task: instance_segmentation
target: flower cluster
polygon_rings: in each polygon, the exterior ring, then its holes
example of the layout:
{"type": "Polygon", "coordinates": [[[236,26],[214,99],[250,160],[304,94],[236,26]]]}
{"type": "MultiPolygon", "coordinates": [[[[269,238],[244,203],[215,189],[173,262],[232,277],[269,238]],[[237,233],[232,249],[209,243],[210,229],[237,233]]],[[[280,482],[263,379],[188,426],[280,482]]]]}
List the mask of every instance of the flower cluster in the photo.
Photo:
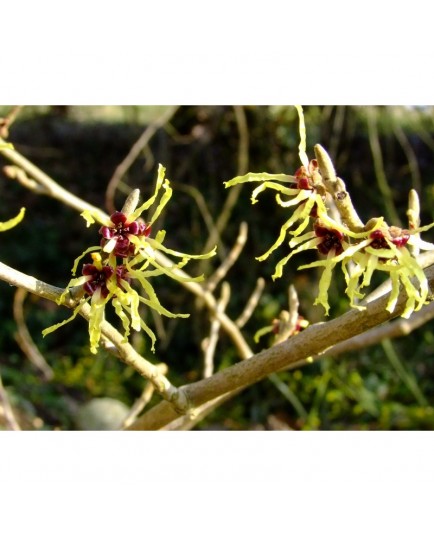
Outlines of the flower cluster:
{"type": "Polygon", "coordinates": [[[329,312],[328,293],[334,268],[340,263],[346,282],[346,291],[352,307],[363,309],[357,302],[364,297],[363,288],[369,286],[374,270],[385,272],[390,276],[392,289],[387,305],[387,311],[394,312],[401,286],[406,290],[407,300],[402,316],[408,318],[412,312],[421,308],[426,301],[429,293],[428,281],[414,253],[420,250],[434,250],[434,245],[420,239],[419,233],[430,229],[434,224],[417,228],[410,219],[409,230],[387,225],[383,218],[374,218],[359,228],[351,229],[335,218],[330,218],[325,202],[333,202],[334,198],[329,192],[326,183],[321,174],[317,160],[308,160],[305,150],[305,131],[302,110],[298,107],[300,122],[300,158],[303,165],[292,175],[260,173],[249,173],[243,176],[239,176],[225,183],[226,188],[248,182],[262,182],[254,190],[251,198],[252,204],[257,203],[257,196],[266,189],[277,191],[275,198],[278,205],[295,209],[290,217],[282,226],[276,242],[262,255],[256,259],[262,261],[281,245],[289,234],[290,253],[278,262],[272,278],[276,279],[282,276],[284,266],[296,254],[313,248],[324,258],[298,268],[324,267],[319,284],[319,292],[315,303],[324,306],[326,316],[329,312]],[[310,229],[303,233],[311,223],[310,229]]]}
{"type": "Polygon", "coordinates": [[[319,293],[315,303],[323,306],[327,315],[329,310],[328,292],[331,282],[333,269],[340,263],[346,282],[346,293],[350,299],[351,307],[363,309],[357,302],[365,296],[361,289],[370,285],[374,270],[386,272],[391,279],[392,289],[386,308],[390,312],[394,311],[402,284],[407,294],[407,300],[402,316],[408,318],[412,312],[421,308],[426,301],[429,291],[428,282],[422,268],[406,246],[415,245],[424,250],[434,250],[434,245],[421,240],[416,235],[431,228],[434,224],[410,231],[387,225],[381,217],[368,222],[366,231],[355,234],[336,222],[334,227],[323,227],[318,221],[314,225],[316,239],[311,239],[311,232],[290,241],[290,248],[301,243],[288,257],[304,250],[316,248],[321,254],[326,255],[325,259],[313,262],[298,268],[324,267],[319,284],[319,293]]]}
{"type": "Polygon", "coordinates": [[[61,304],[70,290],[74,288],[80,288],[86,296],[76,307],[71,317],[66,320],[44,330],[43,335],[50,333],[72,320],[77,315],[84,303],[90,302],[91,309],[89,325],[90,349],[95,354],[101,337],[101,324],[105,317],[105,307],[110,301],[122,323],[125,339],[129,336],[131,328],[137,331],[144,330],[151,340],[153,352],[156,339],[155,334],[140,316],[139,307],[143,304],[168,317],[188,317],[188,314],[176,314],[169,311],[161,304],[150,281],[154,277],[164,274],[180,282],[203,280],[203,276],[190,278],[177,274],[177,269],[182,268],[192,259],[205,259],[215,255],[215,248],[206,254],[198,255],[191,255],[172,250],[164,246],[165,231],[159,231],[153,239],[151,235],[152,226],[169,200],[172,194],[169,181],[165,176],[165,168],[160,165],[154,195],[135,210],[125,209],[114,212],[108,219],[85,210],[82,214],[89,226],[97,221],[101,224],[99,231],[101,238],[99,245],[88,248],[75,260],[72,271],[75,276],[81,260],[90,253],[93,263],[85,263],[81,270],[81,276],[71,279],[59,300],[61,304]],[[158,259],[157,251],[180,258],[179,262],[173,264],[169,267],[163,265],[158,259]],[[160,191],[164,192],[159,201],[149,222],[145,223],[140,217],[143,211],[149,209],[156,201],[160,191]],[[134,281],[142,287],[140,294],[133,286],[134,281]]]}

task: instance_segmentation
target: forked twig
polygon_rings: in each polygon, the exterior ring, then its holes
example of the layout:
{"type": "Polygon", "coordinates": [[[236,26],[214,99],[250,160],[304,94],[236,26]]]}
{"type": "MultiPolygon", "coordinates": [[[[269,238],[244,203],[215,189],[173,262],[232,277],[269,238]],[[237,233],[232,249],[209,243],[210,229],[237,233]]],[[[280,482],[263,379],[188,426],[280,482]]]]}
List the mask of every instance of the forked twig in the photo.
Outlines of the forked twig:
{"type": "Polygon", "coordinates": [[[214,356],[218,341],[221,323],[217,314],[222,314],[225,310],[230,298],[230,286],[228,282],[223,282],[221,292],[221,296],[217,303],[216,314],[211,321],[210,336],[203,341],[204,355],[204,366],[203,377],[205,378],[209,377],[213,374],[214,364],[214,356]]]}

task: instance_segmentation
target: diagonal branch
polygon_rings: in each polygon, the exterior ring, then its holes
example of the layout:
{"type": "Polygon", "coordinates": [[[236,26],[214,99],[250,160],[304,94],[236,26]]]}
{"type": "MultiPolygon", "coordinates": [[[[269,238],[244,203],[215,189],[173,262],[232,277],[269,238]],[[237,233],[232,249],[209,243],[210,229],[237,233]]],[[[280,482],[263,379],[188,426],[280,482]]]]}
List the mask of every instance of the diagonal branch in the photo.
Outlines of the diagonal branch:
{"type": "MultiPolygon", "coordinates": [[[[288,340],[261,352],[246,360],[242,361],[215,374],[211,377],[185,386],[181,388],[189,400],[194,419],[194,408],[234,390],[246,387],[261,380],[270,374],[305,362],[306,358],[313,355],[321,355],[332,346],[364,332],[389,320],[398,316],[404,311],[407,298],[406,293],[402,290],[393,313],[389,313],[386,309],[388,299],[387,295],[369,303],[365,310],[357,310],[353,309],[341,316],[328,322],[313,325],[288,340]]],[[[168,403],[161,402],[136,421],[129,429],[134,430],[151,430],[160,429],[179,417],[168,403]]],[[[430,266],[425,272],[431,287],[434,288],[434,267],[430,266]]]]}
{"type": "MultiPolygon", "coordinates": [[[[54,198],[71,207],[80,212],[84,210],[88,210],[94,214],[99,215],[101,219],[107,219],[108,217],[104,212],[76,196],[60,186],[54,180],[32,163],[14,149],[6,148],[1,148],[0,154],[15,165],[22,169],[26,174],[34,179],[42,188],[38,192],[54,198]]],[[[6,142],[0,137],[0,146],[6,142]]]]}
{"type": "MultiPolygon", "coordinates": [[[[101,324],[101,332],[109,341],[115,345],[118,351],[118,358],[126,364],[133,367],[140,375],[150,380],[158,393],[174,407],[174,411],[185,414],[188,410],[188,401],[182,391],[173,386],[165,376],[160,372],[159,368],[148,361],[144,358],[126,341],[121,333],[114,328],[111,324],[104,320],[101,324]]],[[[46,283],[16,270],[0,262],[0,278],[10,284],[24,289],[40,297],[53,301],[59,299],[64,290],[46,283]]],[[[90,316],[90,304],[84,303],[80,310],[80,314],[89,322],[90,316]]],[[[64,305],[69,308],[73,308],[77,306],[77,300],[71,298],[65,300],[64,305]]]]}

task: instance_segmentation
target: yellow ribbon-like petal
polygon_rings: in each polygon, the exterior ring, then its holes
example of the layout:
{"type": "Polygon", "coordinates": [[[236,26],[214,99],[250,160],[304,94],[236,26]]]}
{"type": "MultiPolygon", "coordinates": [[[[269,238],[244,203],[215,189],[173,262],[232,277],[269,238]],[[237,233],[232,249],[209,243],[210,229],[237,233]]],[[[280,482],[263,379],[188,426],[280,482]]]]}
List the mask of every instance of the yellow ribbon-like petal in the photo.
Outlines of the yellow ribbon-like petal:
{"type": "Polygon", "coordinates": [[[21,208],[20,211],[17,216],[5,222],[0,222],[0,232],[7,231],[11,229],[17,225],[23,220],[25,213],[25,208],[21,208]]]}

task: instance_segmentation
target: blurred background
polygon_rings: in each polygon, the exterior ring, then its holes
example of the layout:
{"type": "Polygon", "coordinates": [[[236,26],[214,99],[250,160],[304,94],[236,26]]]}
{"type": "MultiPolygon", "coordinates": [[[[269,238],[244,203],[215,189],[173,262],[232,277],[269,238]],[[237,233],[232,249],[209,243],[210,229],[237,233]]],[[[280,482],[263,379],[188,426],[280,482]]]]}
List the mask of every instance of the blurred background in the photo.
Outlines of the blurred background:
{"type": "MultiPolygon", "coordinates": [[[[298,154],[299,137],[297,112],[293,106],[24,106],[10,128],[9,139],[22,154],[73,193],[109,212],[120,208],[131,189],[139,187],[145,200],[152,192],[159,162],[164,165],[175,193],[156,226],[167,230],[166,245],[173,249],[198,254],[218,243],[218,255],[209,261],[190,263],[187,270],[191,275],[212,274],[236,241],[242,221],[248,224],[247,245],[225,279],[231,284],[231,297],[226,312],[233,319],[241,313],[260,276],[265,278],[266,286],[254,313],[242,331],[255,352],[272,344],[272,336],[253,342],[254,333],[288,308],[288,286],[293,283],[300,299],[300,313],[312,323],[326,320],[321,307],[314,306],[320,270],[297,271],[297,265],[315,260],[315,252],[298,255],[286,268],[282,279],[272,282],[275,263],[287,252],[285,244],[263,263],[253,260],[271,246],[288,214],[275,204],[273,194],[265,191],[253,207],[250,202],[251,185],[225,190],[223,182],[248,171],[292,174],[300,165],[298,154]],[[125,160],[132,150],[136,158],[125,160]]],[[[327,357],[297,370],[278,373],[278,385],[265,379],[222,405],[195,426],[199,430],[434,430],[434,345],[431,321],[407,336],[334,357],[327,357]]],[[[0,375],[21,429],[57,430],[113,428],[88,412],[96,400],[105,405],[102,413],[120,418],[143,392],[144,379],[102,349],[95,357],[89,351],[86,323],[80,318],[43,339],[41,330],[65,318],[69,312],[34,296],[21,296],[11,287],[0,281],[0,375]],[[17,341],[17,324],[24,319],[33,340],[49,367],[45,373],[27,358],[17,341]]],[[[407,194],[412,187],[420,193],[422,226],[434,220],[434,107],[306,106],[307,152],[313,158],[313,145],[320,142],[332,156],[338,175],[344,179],[362,220],[384,215],[388,223],[406,227],[407,194]]],[[[0,236],[0,261],[54,285],[64,287],[69,280],[73,260],[86,248],[99,242],[96,225],[88,229],[78,213],[53,199],[32,192],[0,174],[0,222],[9,219],[23,206],[28,208],[22,224],[0,236]]],[[[159,278],[155,285],[161,303],[174,312],[189,312],[190,319],[145,318],[159,335],[155,357],[147,353],[148,341],[137,333],[132,343],[149,358],[167,363],[169,379],[177,386],[201,379],[203,366],[202,339],[209,334],[209,318],[192,295],[170,280],[159,278]]],[[[227,367],[239,359],[230,339],[222,332],[215,357],[215,370],[227,367]]],[[[342,279],[333,278],[330,319],[349,310],[342,279]]],[[[10,107],[0,106],[0,118],[10,113],[10,107]]],[[[427,231],[425,240],[434,241],[434,231],[427,231]]],[[[0,414],[0,427],[7,427],[4,416],[0,414]]],[[[160,401],[155,395],[147,407],[160,401]]],[[[9,163],[0,156],[1,167],[9,163]]]]}

